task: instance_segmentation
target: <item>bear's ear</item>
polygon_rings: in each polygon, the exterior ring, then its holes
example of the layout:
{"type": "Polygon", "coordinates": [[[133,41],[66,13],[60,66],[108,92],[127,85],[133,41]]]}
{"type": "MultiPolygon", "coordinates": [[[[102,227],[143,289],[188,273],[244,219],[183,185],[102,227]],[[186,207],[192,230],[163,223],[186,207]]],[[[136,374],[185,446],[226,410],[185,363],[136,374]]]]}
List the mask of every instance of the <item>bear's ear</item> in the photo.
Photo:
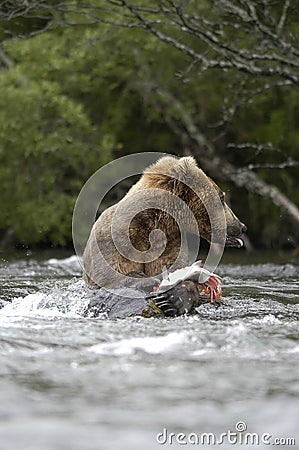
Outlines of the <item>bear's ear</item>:
{"type": "Polygon", "coordinates": [[[156,162],[145,169],[144,174],[152,173],[153,174],[161,174],[168,175],[170,176],[173,171],[174,167],[178,164],[179,158],[178,158],[171,156],[166,156],[161,158],[156,162]]]}
{"type": "Polygon", "coordinates": [[[178,160],[176,166],[174,167],[174,171],[175,173],[173,175],[183,182],[183,183],[193,179],[195,174],[194,172],[196,171],[196,176],[198,176],[198,167],[196,162],[194,158],[190,156],[186,157],[183,157],[178,160]]]}
{"type": "Polygon", "coordinates": [[[161,158],[155,163],[149,166],[144,172],[145,175],[150,174],[163,175],[174,178],[179,179],[183,181],[189,177],[190,177],[190,174],[194,173],[194,169],[197,169],[198,167],[194,158],[190,156],[186,157],[178,158],[171,156],[166,156],[161,158]]]}
{"type": "Polygon", "coordinates": [[[178,158],[170,156],[166,156],[161,158],[155,163],[148,167],[144,172],[143,176],[147,186],[153,186],[168,190],[178,195],[182,195],[187,186],[191,186],[195,178],[201,177],[201,172],[198,167],[194,158],[190,156],[186,157],[178,158]]]}

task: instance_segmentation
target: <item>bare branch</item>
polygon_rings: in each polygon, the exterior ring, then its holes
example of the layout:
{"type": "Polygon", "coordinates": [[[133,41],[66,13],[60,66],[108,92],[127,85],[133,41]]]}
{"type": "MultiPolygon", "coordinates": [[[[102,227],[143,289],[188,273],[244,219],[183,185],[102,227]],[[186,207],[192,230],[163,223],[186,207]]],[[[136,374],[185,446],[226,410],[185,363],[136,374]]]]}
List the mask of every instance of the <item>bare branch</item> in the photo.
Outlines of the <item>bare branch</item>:
{"type": "Polygon", "coordinates": [[[286,20],[287,14],[288,9],[290,5],[290,0],[285,0],[282,12],[279,23],[278,22],[277,31],[277,35],[279,35],[281,34],[286,20]]]}
{"type": "Polygon", "coordinates": [[[269,164],[249,164],[247,167],[247,169],[251,170],[264,169],[282,169],[295,167],[299,167],[299,161],[296,161],[289,158],[288,160],[281,163],[275,164],[267,163],[269,164]]]}
{"type": "Polygon", "coordinates": [[[203,13],[201,8],[197,11],[197,7],[194,2],[190,13],[189,3],[181,0],[154,0],[149,4],[145,1],[137,3],[126,0],[102,0],[99,4],[69,1],[56,2],[50,4],[44,0],[35,1],[25,0],[20,0],[15,2],[7,1],[0,7],[1,20],[10,20],[17,17],[42,17],[46,13],[45,17],[51,24],[47,29],[66,24],[77,25],[88,25],[98,23],[106,23],[116,26],[142,28],[154,35],[158,39],[175,48],[191,58],[191,68],[200,63],[200,72],[210,69],[233,70],[247,73],[252,76],[275,77],[289,81],[293,84],[299,84],[299,52],[298,43],[285,28],[290,1],[286,0],[277,26],[271,15],[271,9],[265,1],[263,10],[261,2],[245,0],[240,1],[210,0],[213,15],[208,9],[203,13]],[[206,47],[203,51],[194,40],[190,41],[187,36],[191,36],[206,47]],[[64,17],[56,18],[50,16],[53,11],[62,13],[64,17]],[[263,20],[266,10],[268,15],[268,21],[263,20]],[[67,16],[72,13],[72,19],[67,16]]]}

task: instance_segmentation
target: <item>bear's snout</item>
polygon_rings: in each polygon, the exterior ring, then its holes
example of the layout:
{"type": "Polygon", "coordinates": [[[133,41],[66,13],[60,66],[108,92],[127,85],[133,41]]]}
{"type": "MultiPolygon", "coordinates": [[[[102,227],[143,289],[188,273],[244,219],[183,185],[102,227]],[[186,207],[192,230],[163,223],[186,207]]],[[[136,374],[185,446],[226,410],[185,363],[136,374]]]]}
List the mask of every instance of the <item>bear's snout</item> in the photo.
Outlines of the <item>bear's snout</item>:
{"type": "Polygon", "coordinates": [[[227,235],[233,237],[239,237],[247,231],[247,228],[245,224],[239,221],[240,220],[236,218],[236,220],[231,224],[227,224],[227,235]]]}
{"type": "Polygon", "coordinates": [[[228,206],[226,204],[226,217],[227,227],[226,234],[227,232],[226,240],[226,244],[227,246],[238,247],[242,247],[243,245],[243,241],[239,238],[246,232],[247,228],[246,225],[239,220],[228,206]]]}

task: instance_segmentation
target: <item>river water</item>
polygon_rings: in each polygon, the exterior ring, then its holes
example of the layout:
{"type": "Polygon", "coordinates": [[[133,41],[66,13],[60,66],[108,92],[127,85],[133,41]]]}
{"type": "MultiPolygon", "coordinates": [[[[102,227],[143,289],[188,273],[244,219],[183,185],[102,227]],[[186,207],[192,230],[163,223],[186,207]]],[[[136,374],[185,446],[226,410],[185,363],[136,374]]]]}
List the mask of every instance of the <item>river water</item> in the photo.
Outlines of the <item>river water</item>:
{"type": "Polygon", "coordinates": [[[162,319],[133,318],[117,320],[83,318],[82,314],[92,295],[81,279],[81,270],[76,257],[30,255],[0,260],[0,302],[5,305],[0,311],[0,450],[63,450],[189,448],[269,448],[277,438],[282,445],[289,438],[296,439],[296,445],[291,441],[282,448],[299,448],[298,412],[299,375],[299,260],[291,256],[263,255],[248,256],[243,253],[234,252],[224,258],[217,271],[223,278],[223,295],[226,305],[217,309],[212,305],[203,305],[196,316],[162,319]],[[212,433],[215,446],[203,440],[202,433],[212,433]],[[246,447],[242,440],[246,434],[256,434],[246,447]],[[224,438],[222,445],[220,435],[229,431],[237,433],[224,438]]]}

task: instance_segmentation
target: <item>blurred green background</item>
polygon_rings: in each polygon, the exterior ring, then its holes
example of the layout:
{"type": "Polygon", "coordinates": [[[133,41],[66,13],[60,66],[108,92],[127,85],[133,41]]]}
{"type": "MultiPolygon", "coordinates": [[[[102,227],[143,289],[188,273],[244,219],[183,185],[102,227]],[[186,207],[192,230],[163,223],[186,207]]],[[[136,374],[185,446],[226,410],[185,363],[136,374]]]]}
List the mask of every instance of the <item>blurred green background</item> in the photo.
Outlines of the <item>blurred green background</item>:
{"type": "MultiPolygon", "coordinates": [[[[72,7],[63,11],[55,8],[56,2],[36,2],[36,9],[8,15],[22,2],[3,2],[0,38],[0,245],[2,249],[16,246],[51,247],[72,247],[71,223],[74,204],[84,182],[101,166],[118,157],[136,152],[156,151],[180,155],[194,154],[200,166],[207,149],[191,138],[177,106],[177,101],[200,128],[208,142],[212,143],[216,155],[220,161],[226,161],[238,168],[253,170],[261,180],[278,188],[294,204],[299,205],[298,165],[292,163],[299,157],[299,92],[297,83],[280,83],[278,77],[250,75],[238,70],[216,68],[199,71],[189,68],[191,57],[162,41],[142,27],[116,27],[108,23],[109,11],[93,22],[77,1],[67,2],[72,7]]],[[[271,199],[255,194],[245,187],[239,187],[221,174],[209,173],[226,192],[228,200],[236,213],[247,225],[250,242],[256,248],[278,249],[283,248],[297,249],[299,224],[290,219],[271,199]]],[[[182,30],[179,26],[172,32],[178,41],[197,49],[200,55],[210,51],[196,35],[181,36],[182,30]]],[[[201,2],[187,2],[190,15],[199,15],[208,21],[216,2],[201,2]]],[[[284,32],[298,42],[298,15],[296,9],[289,11],[284,32]]],[[[253,52],[252,35],[241,44],[253,52]]],[[[85,1],[86,6],[105,5],[104,1],[85,1]]],[[[278,14],[279,2],[273,2],[272,15],[278,14]]],[[[231,25],[239,24],[241,20],[231,16],[231,25]]],[[[142,4],[152,5],[161,3],[150,1],[142,4]]]]}

